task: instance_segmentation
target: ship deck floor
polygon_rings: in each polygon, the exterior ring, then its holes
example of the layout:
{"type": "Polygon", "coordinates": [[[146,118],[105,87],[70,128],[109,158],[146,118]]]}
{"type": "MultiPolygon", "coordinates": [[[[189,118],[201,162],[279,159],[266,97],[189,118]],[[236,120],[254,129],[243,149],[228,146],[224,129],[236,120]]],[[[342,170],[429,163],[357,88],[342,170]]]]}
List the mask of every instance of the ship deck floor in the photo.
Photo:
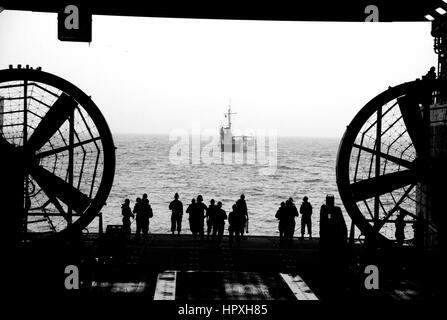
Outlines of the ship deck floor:
{"type": "MultiPolygon", "coordinates": [[[[32,287],[63,288],[63,266],[69,264],[79,265],[82,292],[95,295],[109,295],[136,294],[145,295],[150,299],[201,300],[220,299],[243,300],[346,299],[360,299],[364,297],[389,300],[400,300],[423,299],[432,296],[431,279],[426,279],[427,272],[421,268],[421,257],[416,255],[411,247],[384,253],[368,254],[360,244],[354,245],[344,257],[334,252],[323,255],[319,249],[319,238],[305,239],[294,238],[293,244],[286,246],[280,245],[278,236],[248,236],[239,246],[228,244],[228,237],[224,236],[222,243],[218,245],[211,241],[194,240],[191,235],[150,234],[147,240],[136,241],[134,233],[127,239],[108,235],[86,234],[77,245],[62,245],[40,248],[34,238],[25,244],[22,249],[27,261],[20,264],[36,266],[35,271],[43,280],[37,281],[32,287]],[[377,264],[380,271],[380,290],[368,290],[364,289],[365,267],[369,264],[377,264]]],[[[425,268],[430,268],[430,262],[424,257],[425,268]]]]}

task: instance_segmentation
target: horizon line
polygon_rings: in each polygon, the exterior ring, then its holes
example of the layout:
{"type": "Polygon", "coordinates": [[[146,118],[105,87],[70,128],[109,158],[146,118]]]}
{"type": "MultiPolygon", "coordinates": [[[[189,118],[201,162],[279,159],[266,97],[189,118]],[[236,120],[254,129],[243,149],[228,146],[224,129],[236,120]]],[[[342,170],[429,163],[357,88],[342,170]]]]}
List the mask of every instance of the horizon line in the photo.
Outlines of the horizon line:
{"type": "MultiPolygon", "coordinates": [[[[285,138],[311,138],[332,139],[341,139],[343,135],[339,136],[322,136],[302,135],[278,135],[278,137],[285,138]]],[[[162,135],[169,136],[170,133],[162,132],[142,132],[136,133],[138,132],[112,132],[112,135],[162,135]]],[[[196,135],[198,134],[193,134],[196,135]]]]}

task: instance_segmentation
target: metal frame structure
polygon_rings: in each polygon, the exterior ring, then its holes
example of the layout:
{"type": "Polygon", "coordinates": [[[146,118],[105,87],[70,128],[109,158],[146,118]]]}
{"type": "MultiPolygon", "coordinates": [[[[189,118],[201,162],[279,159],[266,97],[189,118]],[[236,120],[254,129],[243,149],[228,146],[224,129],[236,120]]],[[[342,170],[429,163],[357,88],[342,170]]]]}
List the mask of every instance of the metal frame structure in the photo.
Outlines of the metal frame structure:
{"type": "Polygon", "coordinates": [[[21,196],[10,199],[8,207],[14,210],[8,214],[18,215],[14,218],[19,220],[20,230],[14,230],[22,236],[28,232],[31,225],[42,224],[47,225],[51,234],[64,234],[82,232],[99,213],[106,202],[112,186],[115,172],[115,148],[112,135],[105,119],[91,98],[71,83],[52,74],[40,70],[15,68],[0,70],[0,91],[4,101],[3,120],[3,129],[0,136],[0,151],[3,159],[14,159],[8,163],[12,166],[0,168],[8,179],[1,179],[2,190],[7,190],[9,186],[22,186],[21,196]]]}
{"type": "MultiPolygon", "coordinates": [[[[384,232],[383,227],[394,222],[392,218],[400,211],[413,218],[413,222],[419,218],[416,188],[422,184],[429,185],[436,175],[439,164],[429,153],[429,120],[426,112],[432,103],[433,93],[438,92],[445,94],[447,82],[440,80],[417,80],[392,87],[375,97],[361,109],[348,126],[341,141],[337,157],[336,175],[339,192],[344,205],[353,222],[365,237],[387,243],[394,238],[392,231],[384,232]]],[[[430,227],[436,229],[436,224],[428,220],[430,227]]]]}

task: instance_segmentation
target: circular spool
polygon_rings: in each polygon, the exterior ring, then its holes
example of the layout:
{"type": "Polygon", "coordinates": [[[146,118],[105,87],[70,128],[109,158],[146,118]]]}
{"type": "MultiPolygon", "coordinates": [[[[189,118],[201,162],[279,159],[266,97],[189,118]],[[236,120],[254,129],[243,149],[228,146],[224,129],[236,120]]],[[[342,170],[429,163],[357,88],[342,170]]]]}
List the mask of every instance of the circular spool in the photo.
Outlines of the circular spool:
{"type": "Polygon", "coordinates": [[[80,233],[96,218],[105,204],[112,187],[115,169],[115,148],[110,130],[104,117],[91,98],[73,84],[57,76],[40,70],[25,68],[0,70],[0,154],[14,160],[11,168],[1,168],[13,172],[20,172],[19,176],[14,176],[24,185],[14,207],[19,209],[12,214],[22,214],[21,218],[21,234],[31,232],[58,234],[80,233]]]}
{"type": "MultiPolygon", "coordinates": [[[[414,237],[410,225],[420,219],[419,211],[423,210],[426,187],[436,174],[436,169],[441,163],[431,156],[429,148],[430,140],[429,130],[430,108],[434,92],[445,96],[446,82],[439,80],[417,80],[392,87],[378,95],[363,107],[348,126],[340,144],[337,157],[336,176],[339,193],[349,216],[365,238],[377,240],[377,243],[390,244],[395,241],[395,231],[394,220],[399,212],[404,212],[406,216],[406,238],[410,239],[414,237]]],[[[437,233],[436,224],[431,221],[427,221],[431,233],[437,233]]]]}

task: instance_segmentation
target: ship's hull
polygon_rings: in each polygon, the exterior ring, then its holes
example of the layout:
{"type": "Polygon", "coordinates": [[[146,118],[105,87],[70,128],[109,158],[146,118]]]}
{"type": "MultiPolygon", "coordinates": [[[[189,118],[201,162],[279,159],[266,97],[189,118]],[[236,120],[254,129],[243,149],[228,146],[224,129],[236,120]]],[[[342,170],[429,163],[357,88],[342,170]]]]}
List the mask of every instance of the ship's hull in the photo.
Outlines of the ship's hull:
{"type": "Polygon", "coordinates": [[[233,136],[231,130],[227,130],[222,128],[221,131],[220,140],[221,152],[233,152],[231,153],[239,152],[243,152],[245,153],[253,150],[255,153],[256,149],[256,141],[255,137],[249,136],[233,136]]]}

